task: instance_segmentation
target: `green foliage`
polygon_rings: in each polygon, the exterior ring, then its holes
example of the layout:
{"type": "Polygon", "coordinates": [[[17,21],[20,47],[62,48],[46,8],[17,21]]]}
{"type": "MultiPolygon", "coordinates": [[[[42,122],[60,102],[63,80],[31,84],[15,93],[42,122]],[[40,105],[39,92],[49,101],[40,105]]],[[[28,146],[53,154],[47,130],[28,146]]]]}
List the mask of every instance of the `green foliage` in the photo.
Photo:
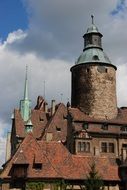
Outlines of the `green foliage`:
{"type": "Polygon", "coordinates": [[[44,183],[42,182],[28,182],[26,185],[26,190],[43,190],[44,188],[44,183]]]}
{"type": "MultiPolygon", "coordinates": [[[[26,190],[43,190],[45,185],[47,185],[43,182],[28,182],[26,185],[26,190]]],[[[54,182],[49,183],[51,186],[52,184],[53,190],[66,190],[66,188],[68,184],[67,183],[66,184],[64,180],[57,180],[54,182]]]]}
{"type": "Polygon", "coordinates": [[[99,175],[96,169],[96,166],[94,162],[90,167],[91,170],[90,170],[89,174],[88,174],[85,182],[83,187],[81,188],[84,190],[103,190],[104,188],[103,180],[102,179],[99,175]]]}
{"type": "Polygon", "coordinates": [[[54,182],[53,185],[54,188],[52,189],[57,190],[66,190],[67,184],[67,182],[66,184],[64,180],[58,180],[54,182]]]}

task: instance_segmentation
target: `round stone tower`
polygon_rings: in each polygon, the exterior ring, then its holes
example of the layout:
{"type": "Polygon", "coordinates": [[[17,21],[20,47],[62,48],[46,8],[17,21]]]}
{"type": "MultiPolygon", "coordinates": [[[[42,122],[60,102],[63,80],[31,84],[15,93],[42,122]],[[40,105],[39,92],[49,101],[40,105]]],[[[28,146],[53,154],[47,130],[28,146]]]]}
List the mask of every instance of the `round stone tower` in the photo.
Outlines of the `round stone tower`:
{"type": "Polygon", "coordinates": [[[92,24],[87,30],[83,37],[84,39],[84,47],[83,52],[78,59],[75,65],[71,68],[72,76],[72,88],[71,101],[72,107],[77,107],[79,108],[87,114],[97,119],[105,119],[103,120],[111,119],[115,118],[117,115],[117,110],[116,87],[116,66],[113,65],[110,61],[106,54],[103,52],[102,45],[101,41],[102,35],[98,30],[93,21],[93,16],[92,18],[92,24]]]}

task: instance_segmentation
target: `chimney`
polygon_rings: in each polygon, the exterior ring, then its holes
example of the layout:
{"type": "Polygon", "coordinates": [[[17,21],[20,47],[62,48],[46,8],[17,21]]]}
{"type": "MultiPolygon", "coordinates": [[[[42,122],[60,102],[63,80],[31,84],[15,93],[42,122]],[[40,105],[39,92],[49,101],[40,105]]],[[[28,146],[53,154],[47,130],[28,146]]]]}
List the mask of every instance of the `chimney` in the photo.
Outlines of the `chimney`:
{"type": "Polygon", "coordinates": [[[52,100],[51,105],[51,117],[55,112],[55,100],[52,100]]]}
{"type": "Polygon", "coordinates": [[[49,103],[45,102],[45,113],[48,113],[48,104],[49,103]]]}
{"type": "Polygon", "coordinates": [[[10,143],[11,139],[11,134],[12,133],[8,132],[6,142],[6,161],[8,161],[10,159],[11,155],[11,141],[10,143]]]}

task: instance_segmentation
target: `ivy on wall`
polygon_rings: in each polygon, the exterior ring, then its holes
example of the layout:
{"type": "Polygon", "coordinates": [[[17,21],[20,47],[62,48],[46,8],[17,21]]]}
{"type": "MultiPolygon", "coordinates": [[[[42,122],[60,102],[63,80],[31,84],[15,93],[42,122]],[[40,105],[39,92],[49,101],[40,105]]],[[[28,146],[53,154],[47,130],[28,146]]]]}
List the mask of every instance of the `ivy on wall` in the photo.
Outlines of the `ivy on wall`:
{"type": "Polygon", "coordinates": [[[26,185],[26,190],[44,190],[45,186],[47,186],[47,184],[50,184],[51,185],[51,189],[54,190],[66,190],[66,189],[69,184],[65,183],[65,181],[63,180],[58,180],[56,181],[51,183],[37,182],[27,182],[26,185]]]}
{"type": "Polygon", "coordinates": [[[29,182],[27,183],[26,184],[26,190],[43,190],[44,188],[44,183],[42,182],[29,182]]]}

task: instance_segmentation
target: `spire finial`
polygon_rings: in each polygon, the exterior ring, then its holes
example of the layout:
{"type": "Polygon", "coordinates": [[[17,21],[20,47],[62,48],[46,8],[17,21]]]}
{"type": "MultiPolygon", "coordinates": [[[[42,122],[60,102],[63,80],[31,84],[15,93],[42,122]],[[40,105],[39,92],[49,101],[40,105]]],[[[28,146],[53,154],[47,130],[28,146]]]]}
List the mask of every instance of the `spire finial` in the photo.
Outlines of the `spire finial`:
{"type": "Polygon", "coordinates": [[[94,24],[94,15],[91,15],[92,20],[92,24],[94,24]]]}
{"type": "Polygon", "coordinates": [[[26,63],[26,79],[27,81],[28,69],[28,65],[26,63]]]}

